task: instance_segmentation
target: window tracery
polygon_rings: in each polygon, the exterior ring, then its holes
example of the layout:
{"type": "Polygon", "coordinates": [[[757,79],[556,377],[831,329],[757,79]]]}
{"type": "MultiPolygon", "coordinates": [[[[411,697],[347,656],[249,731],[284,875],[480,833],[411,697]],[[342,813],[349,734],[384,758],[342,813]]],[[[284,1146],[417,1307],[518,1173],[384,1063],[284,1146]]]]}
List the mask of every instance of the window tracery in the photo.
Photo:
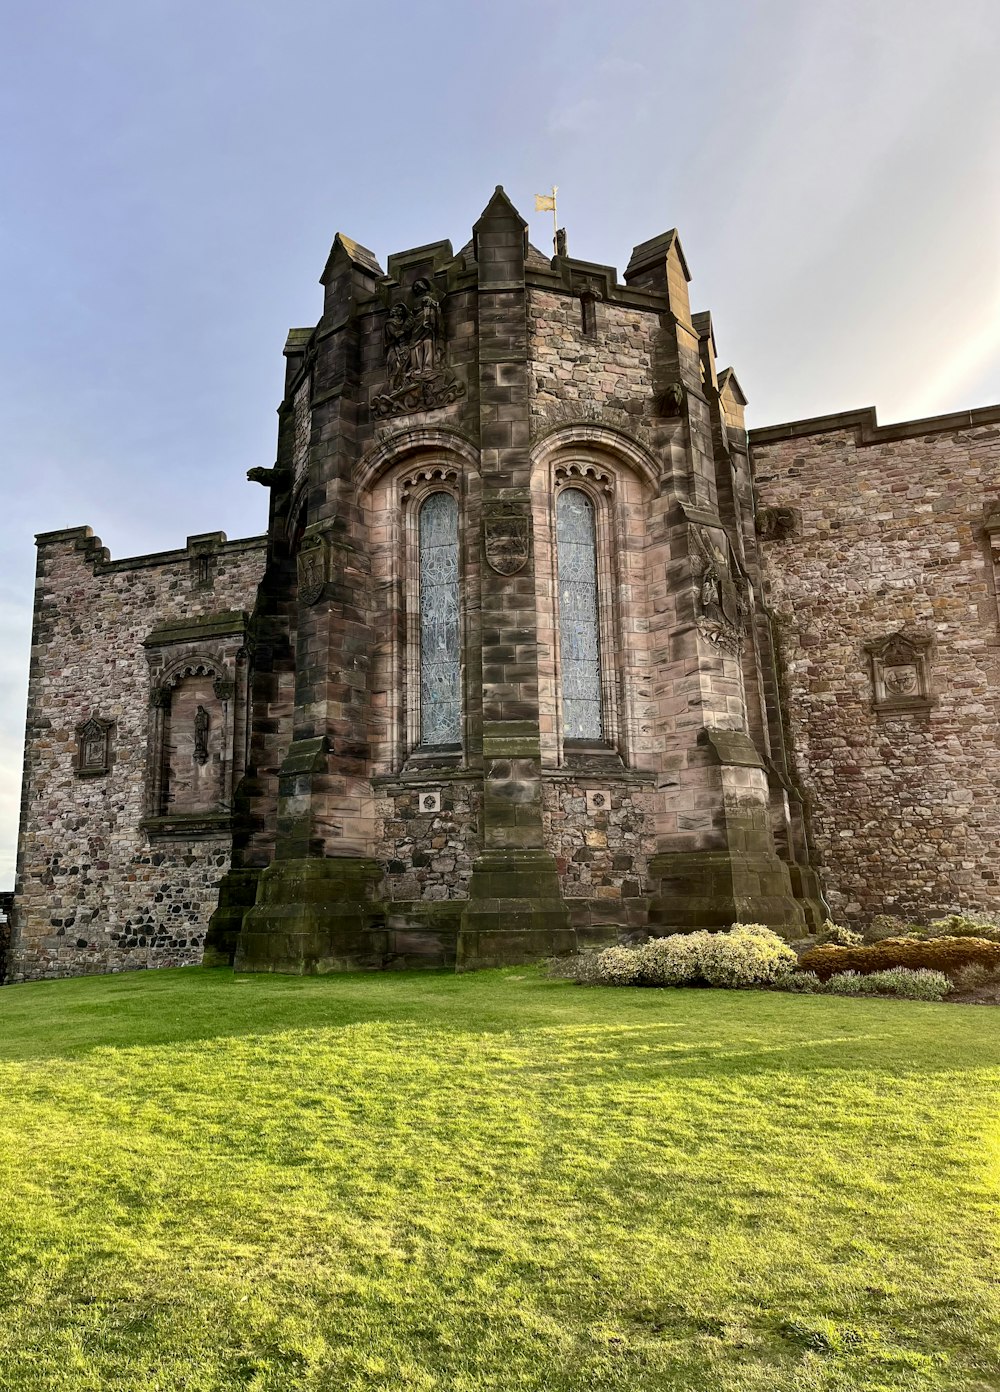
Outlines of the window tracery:
{"type": "Polygon", "coordinates": [[[559,492],[556,505],[556,540],[559,595],[559,632],[563,735],[569,741],[602,741],[606,735],[603,707],[598,597],[596,530],[593,503],[584,491],[568,486],[559,492]]]}
{"type": "Polygon", "coordinates": [[[459,535],[457,502],[452,493],[438,490],[430,493],[421,504],[418,515],[419,587],[420,744],[435,747],[460,744],[462,736],[461,681],[461,642],[459,600],[459,535]]]}

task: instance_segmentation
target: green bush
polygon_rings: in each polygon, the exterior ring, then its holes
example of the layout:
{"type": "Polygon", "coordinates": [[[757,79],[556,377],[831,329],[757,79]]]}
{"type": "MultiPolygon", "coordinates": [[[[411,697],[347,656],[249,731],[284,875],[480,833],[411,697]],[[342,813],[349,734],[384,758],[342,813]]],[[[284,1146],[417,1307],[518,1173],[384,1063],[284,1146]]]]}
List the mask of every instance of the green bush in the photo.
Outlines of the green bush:
{"type": "Polygon", "coordinates": [[[931,938],[953,937],[962,938],[975,938],[1000,944],[1000,925],[994,919],[968,914],[954,913],[940,919],[932,920],[926,929],[921,930],[919,935],[931,938]]]}
{"type": "Polygon", "coordinates": [[[850,971],[834,975],[821,987],[825,995],[865,995],[892,996],[906,999],[939,1001],[952,990],[952,983],[944,973],[935,970],[895,967],[866,974],[850,971]]]}
{"type": "Polygon", "coordinates": [[[806,971],[790,971],[777,976],[773,983],[779,990],[797,993],[818,993],[823,991],[823,985],[819,978],[814,972],[806,971]]]}
{"type": "Polygon", "coordinates": [[[831,945],[813,948],[802,956],[799,963],[803,970],[813,971],[824,981],[834,975],[853,971],[864,975],[896,967],[941,971],[952,980],[962,968],[975,963],[991,969],[1000,967],[1000,944],[973,938],[952,937],[928,939],[904,938],[886,939],[874,945],[857,947],[839,947],[831,945]]]}
{"type": "Polygon", "coordinates": [[[704,933],[677,934],[651,939],[636,949],[639,966],[641,984],[652,986],[677,986],[701,983],[700,966],[701,940],[708,935],[704,933]]]}
{"type": "Polygon", "coordinates": [[[707,934],[701,956],[701,970],[704,980],[710,985],[726,987],[744,987],[770,983],[797,964],[796,954],[780,937],[762,925],[752,924],[736,924],[726,933],[707,934]]]}
{"type": "Polygon", "coordinates": [[[816,945],[834,944],[840,946],[854,946],[861,945],[864,940],[861,934],[849,928],[836,924],[827,918],[821,926],[816,936],[816,945]]]}
{"type": "Polygon", "coordinates": [[[912,926],[896,916],[883,914],[875,916],[863,932],[863,940],[865,944],[872,945],[889,938],[895,939],[905,937],[910,933],[912,926]]]}

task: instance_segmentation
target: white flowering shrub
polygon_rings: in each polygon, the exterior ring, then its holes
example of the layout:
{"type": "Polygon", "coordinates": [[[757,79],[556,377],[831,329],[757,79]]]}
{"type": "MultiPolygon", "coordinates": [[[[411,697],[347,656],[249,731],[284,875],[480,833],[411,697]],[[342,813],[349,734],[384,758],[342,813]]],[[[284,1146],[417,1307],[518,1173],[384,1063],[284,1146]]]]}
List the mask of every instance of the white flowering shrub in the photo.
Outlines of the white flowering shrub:
{"type": "Polygon", "coordinates": [[[914,969],[895,967],[863,975],[852,971],[832,975],[821,989],[827,995],[865,995],[888,996],[914,1000],[939,1001],[952,990],[952,983],[944,973],[926,968],[914,969]]]}
{"type": "Polygon", "coordinates": [[[828,918],[821,926],[816,936],[816,945],[822,945],[831,944],[839,946],[857,946],[862,944],[864,940],[862,934],[835,923],[828,918]]]}
{"type": "Polygon", "coordinates": [[[770,984],[795,968],[798,959],[794,951],[776,934],[762,925],[752,924],[736,924],[728,932],[705,934],[706,941],[702,947],[700,967],[702,978],[710,985],[728,987],[744,987],[770,984]]]}
{"type": "Polygon", "coordinates": [[[594,979],[597,984],[616,986],[636,985],[640,976],[640,965],[636,949],[623,946],[612,946],[598,953],[594,965],[594,979]]]}
{"type": "Polygon", "coordinates": [[[724,932],[696,931],[652,939],[638,947],[610,947],[598,953],[580,954],[569,966],[558,969],[558,974],[572,974],[573,979],[584,984],[663,986],[707,985],[743,988],[774,983],[794,970],[797,960],[794,951],[769,929],[760,924],[738,924],[724,932]]]}
{"type": "Polygon", "coordinates": [[[679,933],[649,940],[635,950],[639,961],[639,977],[641,984],[653,986],[676,986],[698,984],[702,981],[700,969],[703,939],[712,935],[703,932],[689,934],[679,933]]]}

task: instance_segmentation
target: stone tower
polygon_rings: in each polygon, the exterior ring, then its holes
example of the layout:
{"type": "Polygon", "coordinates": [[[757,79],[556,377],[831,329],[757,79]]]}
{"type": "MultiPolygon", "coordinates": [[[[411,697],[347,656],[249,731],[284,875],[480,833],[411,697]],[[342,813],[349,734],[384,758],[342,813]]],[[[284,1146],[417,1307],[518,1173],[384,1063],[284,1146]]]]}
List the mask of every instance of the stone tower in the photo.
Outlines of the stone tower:
{"type": "Polygon", "coordinates": [[[250,473],[271,490],[266,566],[248,628],[247,768],[235,794],[233,856],[209,934],[206,962],[230,960],[243,970],[316,971],[428,964],[474,968],[564,953],[578,944],[752,919],[796,936],[823,914],[799,804],[786,762],[771,631],[759,597],[759,569],[741,390],[732,370],[717,371],[710,315],[690,313],[687,264],[674,231],[636,246],[625,274],[561,254],[550,260],[528,244],[526,222],[498,186],[461,252],[443,241],[390,256],[384,272],[370,251],[338,233],[323,273],[324,312],[316,327],[290,331],[276,467],[250,473]]]}

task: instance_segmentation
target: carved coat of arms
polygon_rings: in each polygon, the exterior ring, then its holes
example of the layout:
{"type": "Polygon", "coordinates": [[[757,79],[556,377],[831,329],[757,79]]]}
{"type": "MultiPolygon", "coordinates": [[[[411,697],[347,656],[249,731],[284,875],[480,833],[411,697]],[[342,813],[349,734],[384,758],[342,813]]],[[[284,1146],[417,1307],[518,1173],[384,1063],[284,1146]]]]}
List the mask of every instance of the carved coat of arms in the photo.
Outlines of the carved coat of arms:
{"type": "Polygon", "coordinates": [[[484,540],[486,559],[491,568],[500,575],[510,576],[521,570],[528,560],[529,550],[529,519],[527,514],[515,505],[491,509],[484,515],[484,540]]]}
{"type": "Polygon", "coordinates": [[[321,536],[305,539],[298,554],[298,578],[299,598],[306,604],[311,606],[317,603],[323,594],[327,578],[327,549],[325,541],[321,536]]]}
{"type": "Polygon", "coordinates": [[[372,414],[380,418],[402,413],[438,408],[464,395],[465,386],[447,366],[444,348],[444,321],[440,303],[429,280],[421,277],[414,282],[412,308],[401,301],[392,305],[382,333],[389,390],[371,399],[372,414]]]}

